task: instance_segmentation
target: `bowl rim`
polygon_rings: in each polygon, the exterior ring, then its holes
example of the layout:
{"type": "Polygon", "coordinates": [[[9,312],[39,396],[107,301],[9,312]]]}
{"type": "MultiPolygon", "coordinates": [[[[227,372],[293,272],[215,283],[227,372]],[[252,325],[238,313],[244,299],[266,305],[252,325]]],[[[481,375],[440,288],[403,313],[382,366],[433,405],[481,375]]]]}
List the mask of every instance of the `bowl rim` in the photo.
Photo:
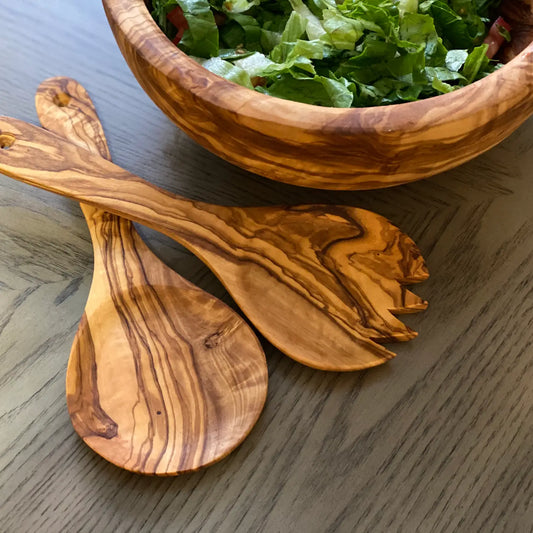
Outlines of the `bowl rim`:
{"type": "Polygon", "coordinates": [[[414,131],[469,119],[474,115],[484,112],[491,102],[479,97],[481,91],[492,94],[492,89],[498,90],[498,105],[508,101],[516,104],[533,93],[533,76],[527,76],[527,71],[533,69],[533,40],[522,52],[501,68],[484,78],[455,91],[421,100],[383,106],[348,108],[327,107],[291,101],[267,95],[239,85],[208,71],[173,44],[153,19],[144,0],[102,0],[107,15],[123,32],[127,42],[146,63],[177,85],[185,88],[201,101],[237,115],[241,120],[250,123],[275,123],[277,127],[329,131],[350,133],[380,130],[387,133],[414,131]]]}

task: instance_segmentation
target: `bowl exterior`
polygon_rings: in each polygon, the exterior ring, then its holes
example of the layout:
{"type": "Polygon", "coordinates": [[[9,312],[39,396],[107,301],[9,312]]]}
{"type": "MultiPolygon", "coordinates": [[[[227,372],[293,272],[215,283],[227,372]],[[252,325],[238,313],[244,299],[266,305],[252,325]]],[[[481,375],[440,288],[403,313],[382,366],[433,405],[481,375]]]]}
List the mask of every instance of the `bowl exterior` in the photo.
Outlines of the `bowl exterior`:
{"type": "Polygon", "coordinates": [[[207,149],[230,162],[265,177],[295,185],[327,189],[372,189],[401,184],[427,177],[459,165],[496,145],[511,133],[533,113],[533,43],[509,64],[490,76],[459,91],[417,102],[373,108],[355,109],[326,108],[282,100],[257,93],[229,82],[207,71],[175,47],[159,29],[151,17],[142,0],[103,0],[106,14],[120,49],[137,80],[157,106],[176,124],[192,138],[207,149]]]}

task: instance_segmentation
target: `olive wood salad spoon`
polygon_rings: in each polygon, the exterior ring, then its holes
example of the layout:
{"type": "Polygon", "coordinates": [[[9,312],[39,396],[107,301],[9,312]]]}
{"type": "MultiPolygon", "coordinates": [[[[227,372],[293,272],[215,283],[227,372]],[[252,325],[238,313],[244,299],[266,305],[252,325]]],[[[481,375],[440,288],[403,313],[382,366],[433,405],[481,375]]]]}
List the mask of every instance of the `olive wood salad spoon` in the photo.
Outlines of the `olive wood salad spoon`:
{"type": "Polygon", "coordinates": [[[0,117],[0,143],[5,149],[0,151],[0,172],[27,183],[97,206],[155,229],[178,241],[199,257],[218,277],[247,316],[270,342],[295,360],[318,369],[340,371],[356,370],[379,365],[395,355],[377,342],[411,340],[416,334],[393,315],[426,309],[427,303],[403,286],[425,280],[429,276],[423,258],[413,241],[384,218],[372,212],[348,206],[307,205],[292,207],[228,207],[190,200],[159,188],[104,159],[37,127],[12,118],[0,117]]]}
{"type": "MultiPolygon", "coordinates": [[[[164,475],[174,475],[198,469],[223,458],[241,443],[257,420],[266,399],[268,374],[264,354],[256,337],[247,324],[229,307],[179,276],[165,265],[149,250],[130,222],[97,208],[81,204],[94,245],[94,275],[86,307],[70,355],[66,381],[68,410],[75,430],[94,451],[118,466],[138,473],[164,475]]],[[[53,78],[40,85],[36,97],[36,107],[43,126],[108,159],[110,155],[104,133],[91,101],[83,87],[66,78],[53,78]]]]}

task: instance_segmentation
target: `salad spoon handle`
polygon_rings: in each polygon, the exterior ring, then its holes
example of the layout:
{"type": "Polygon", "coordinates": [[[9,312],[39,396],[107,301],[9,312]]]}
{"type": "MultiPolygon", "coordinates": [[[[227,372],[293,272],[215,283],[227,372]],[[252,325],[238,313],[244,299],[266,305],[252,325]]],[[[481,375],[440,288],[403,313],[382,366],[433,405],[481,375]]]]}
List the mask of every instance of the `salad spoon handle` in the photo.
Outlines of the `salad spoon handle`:
{"type": "MultiPolygon", "coordinates": [[[[239,445],[255,424],[266,398],[268,373],[265,358],[258,340],[242,318],[227,306],[181,277],[163,263],[150,251],[130,221],[94,207],[81,204],[91,234],[94,251],[94,274],[87,302],[71,351],[66,376],[67,407],[76,432],[98,454],[120,467],[141,474],[175,475],[204,467],[224,457],[239,445]]],[[[42,125],[92,152],[110,158],[105,135],[91,100],[81,85],[69,78],[51,78],[40,85],[36,97],[36,107],[42,125]]]]}

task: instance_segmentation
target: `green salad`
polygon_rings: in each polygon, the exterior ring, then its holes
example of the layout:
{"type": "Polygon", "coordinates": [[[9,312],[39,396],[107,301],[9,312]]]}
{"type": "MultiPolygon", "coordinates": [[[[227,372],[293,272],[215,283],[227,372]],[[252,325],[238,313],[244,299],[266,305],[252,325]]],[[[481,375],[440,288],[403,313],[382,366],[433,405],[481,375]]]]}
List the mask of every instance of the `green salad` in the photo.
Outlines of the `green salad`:
{"type": "MultiPolygon", "coordinates": [[[[341,2],[329,0],[152,0],[152,14],[159,26],[177,46],[211,71],[241,85],[272,96],[317,105],[335,107],[364,107],[413,101],[453,91],[486,76],[501,66],[487,56],[488,45],[485,41],[499,0],[347,0],[341,2]]],[[[496,26],[502,39],[510,39],[505,26],[496,26]]]]}

